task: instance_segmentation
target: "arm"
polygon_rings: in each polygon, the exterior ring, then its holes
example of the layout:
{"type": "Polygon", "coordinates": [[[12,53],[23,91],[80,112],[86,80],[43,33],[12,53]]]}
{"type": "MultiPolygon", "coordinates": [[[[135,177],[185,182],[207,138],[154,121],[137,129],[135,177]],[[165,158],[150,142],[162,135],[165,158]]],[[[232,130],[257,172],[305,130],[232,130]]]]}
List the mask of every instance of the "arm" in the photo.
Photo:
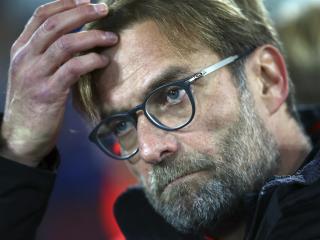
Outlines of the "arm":
{"type": "Polygon", "coordinates": [[[12,239],[18,240],[27,239],[34,239],[37,228],[41,221],[47,206],[50,194],[53,188],[55,178],[55,174],[53,172],[26,166],[4,158],[0,157],[0,233],[1,239],[11,240],[12,239]]]}
{"type": "Polygon", "coordinates": [[[85,24],[106,16],[108,11],[105,5],[91,4],[87,1],[60,0],[49,3],[38,8],[33,15],[22,33],[12,47],[6,104],[0,134],[0,237],[6,239],[32,239],[44,213],[54,182],[55,174],[47,170],[40,169],[46,157],[53,151],[63,118],[67,98],[71,87],[82,75],[97,69],[107,67],[109,60],[96,53],[88,53],[79,57],[78,53],[97,47],[111,47],[117,42],[117,38],[111,33],[94,30],[86,32],[69,33],[85,24]]]}
{"type": "Polygon", "coordinates": [[[49,3],[37,9],[22,33],[12,47],[7,96],[1,132],[2,142],[0,152],[2,156],[32,167],[37,166],[46,155],[54,148],[65,110],[66,101],[72,85],[78,80],[80,76],[96,69],[106,67],[109,61],[106,57],[96,53],[89,53],[79,56],[77,54],[96,47],[106,47],[114,45],[117,40],[112,33],[95,30],[85,32],[69,33],[85,24],[106,16],[108,11],[105,4],[93,4],[83,3],[77,6],[74,0],[61,0],[49,3]]]}

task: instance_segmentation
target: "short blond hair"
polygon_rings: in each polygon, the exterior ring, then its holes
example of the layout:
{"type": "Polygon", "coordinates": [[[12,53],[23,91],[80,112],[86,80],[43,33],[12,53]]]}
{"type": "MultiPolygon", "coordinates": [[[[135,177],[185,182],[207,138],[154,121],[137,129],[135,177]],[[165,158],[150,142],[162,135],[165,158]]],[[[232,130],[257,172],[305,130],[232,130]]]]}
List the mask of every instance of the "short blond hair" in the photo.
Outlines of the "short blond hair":
{"type": "MultiPolygon", "coordinates": [[[[101,0],[109,6],[110,11],[107,17],[101,20],[88,24],[85,28],[88,30],[95,29],[112,31],[118,33],[134,24],[148,20],[152,20],[156,23],[160,30],[173,46],[183,51],[195,51],[196,42],[208,47],[221,57],[224,57],[236,54],[241,54],[265,44],[271,44],[280,49],[282,49],[274,29],[269,20],[268,15],[262,2],[258,0],[101,0]]],[[[76,85],[74,89],[74,101],[76,105],[91,121],[95,122],[99,121],[100,115],[99,104],[92,79],[92,74],[86,74],[76,85]]],[[[288,105],[294,105],[288,99],[288,105]]],[[[96,49],[96,51],[101,51],[101,49],[96,49]]]]}

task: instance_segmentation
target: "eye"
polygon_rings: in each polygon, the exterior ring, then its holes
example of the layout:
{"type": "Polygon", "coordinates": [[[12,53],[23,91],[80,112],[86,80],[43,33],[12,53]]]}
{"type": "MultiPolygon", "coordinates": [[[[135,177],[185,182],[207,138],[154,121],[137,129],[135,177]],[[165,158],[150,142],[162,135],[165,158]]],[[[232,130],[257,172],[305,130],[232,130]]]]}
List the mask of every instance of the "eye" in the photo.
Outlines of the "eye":
{"type": "Polygon", "coordinates": [[[115,134],[119,137],[123,136],[130,132],[134,127],[132,122],[128,121],[119,121],[119,122],[115,124],[114,129],[115,134]]]}
{"type": "Polygon", "coordinates": [[[172,105],[177,104],[183,101],[183,99],[186,94],[185,90],[180,88],[175,87],[177,88],[172,88],[167,91],[166,97],[166,101],[172,105]]]}

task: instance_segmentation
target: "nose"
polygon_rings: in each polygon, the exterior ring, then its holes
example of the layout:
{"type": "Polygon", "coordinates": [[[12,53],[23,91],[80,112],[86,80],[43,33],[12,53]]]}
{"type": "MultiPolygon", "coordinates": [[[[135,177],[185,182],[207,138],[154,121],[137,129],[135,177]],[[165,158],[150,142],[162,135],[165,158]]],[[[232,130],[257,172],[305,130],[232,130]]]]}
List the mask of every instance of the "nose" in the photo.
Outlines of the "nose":
{"type": "Polygon", "coordinates": [[[141,160],[147,163],[152,164],[157,164],[161,162],[167,156],[175,154],[178,150],[179,145],[177,140],[175,136],[168,132],[163,130],[156,127],[151,123],[148,120],[143,114],[138,117],[137,127],[139,148],[139,153],[141,160]]]}

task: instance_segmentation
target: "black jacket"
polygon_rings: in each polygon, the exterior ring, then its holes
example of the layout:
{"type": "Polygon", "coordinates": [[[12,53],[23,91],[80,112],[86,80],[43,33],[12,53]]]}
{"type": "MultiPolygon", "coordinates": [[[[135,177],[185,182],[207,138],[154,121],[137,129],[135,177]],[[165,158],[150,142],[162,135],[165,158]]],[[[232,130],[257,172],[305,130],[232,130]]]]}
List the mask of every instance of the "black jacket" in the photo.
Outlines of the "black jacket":
{"type": "Polygon", "coordinates": [[[35,234],[37,229],[46,210],[48,201],[54,185],[55,175],[53,172],[40,169],[31,168],[0,157],[0,240],[30,240],[35,238],[35,234]]]}

